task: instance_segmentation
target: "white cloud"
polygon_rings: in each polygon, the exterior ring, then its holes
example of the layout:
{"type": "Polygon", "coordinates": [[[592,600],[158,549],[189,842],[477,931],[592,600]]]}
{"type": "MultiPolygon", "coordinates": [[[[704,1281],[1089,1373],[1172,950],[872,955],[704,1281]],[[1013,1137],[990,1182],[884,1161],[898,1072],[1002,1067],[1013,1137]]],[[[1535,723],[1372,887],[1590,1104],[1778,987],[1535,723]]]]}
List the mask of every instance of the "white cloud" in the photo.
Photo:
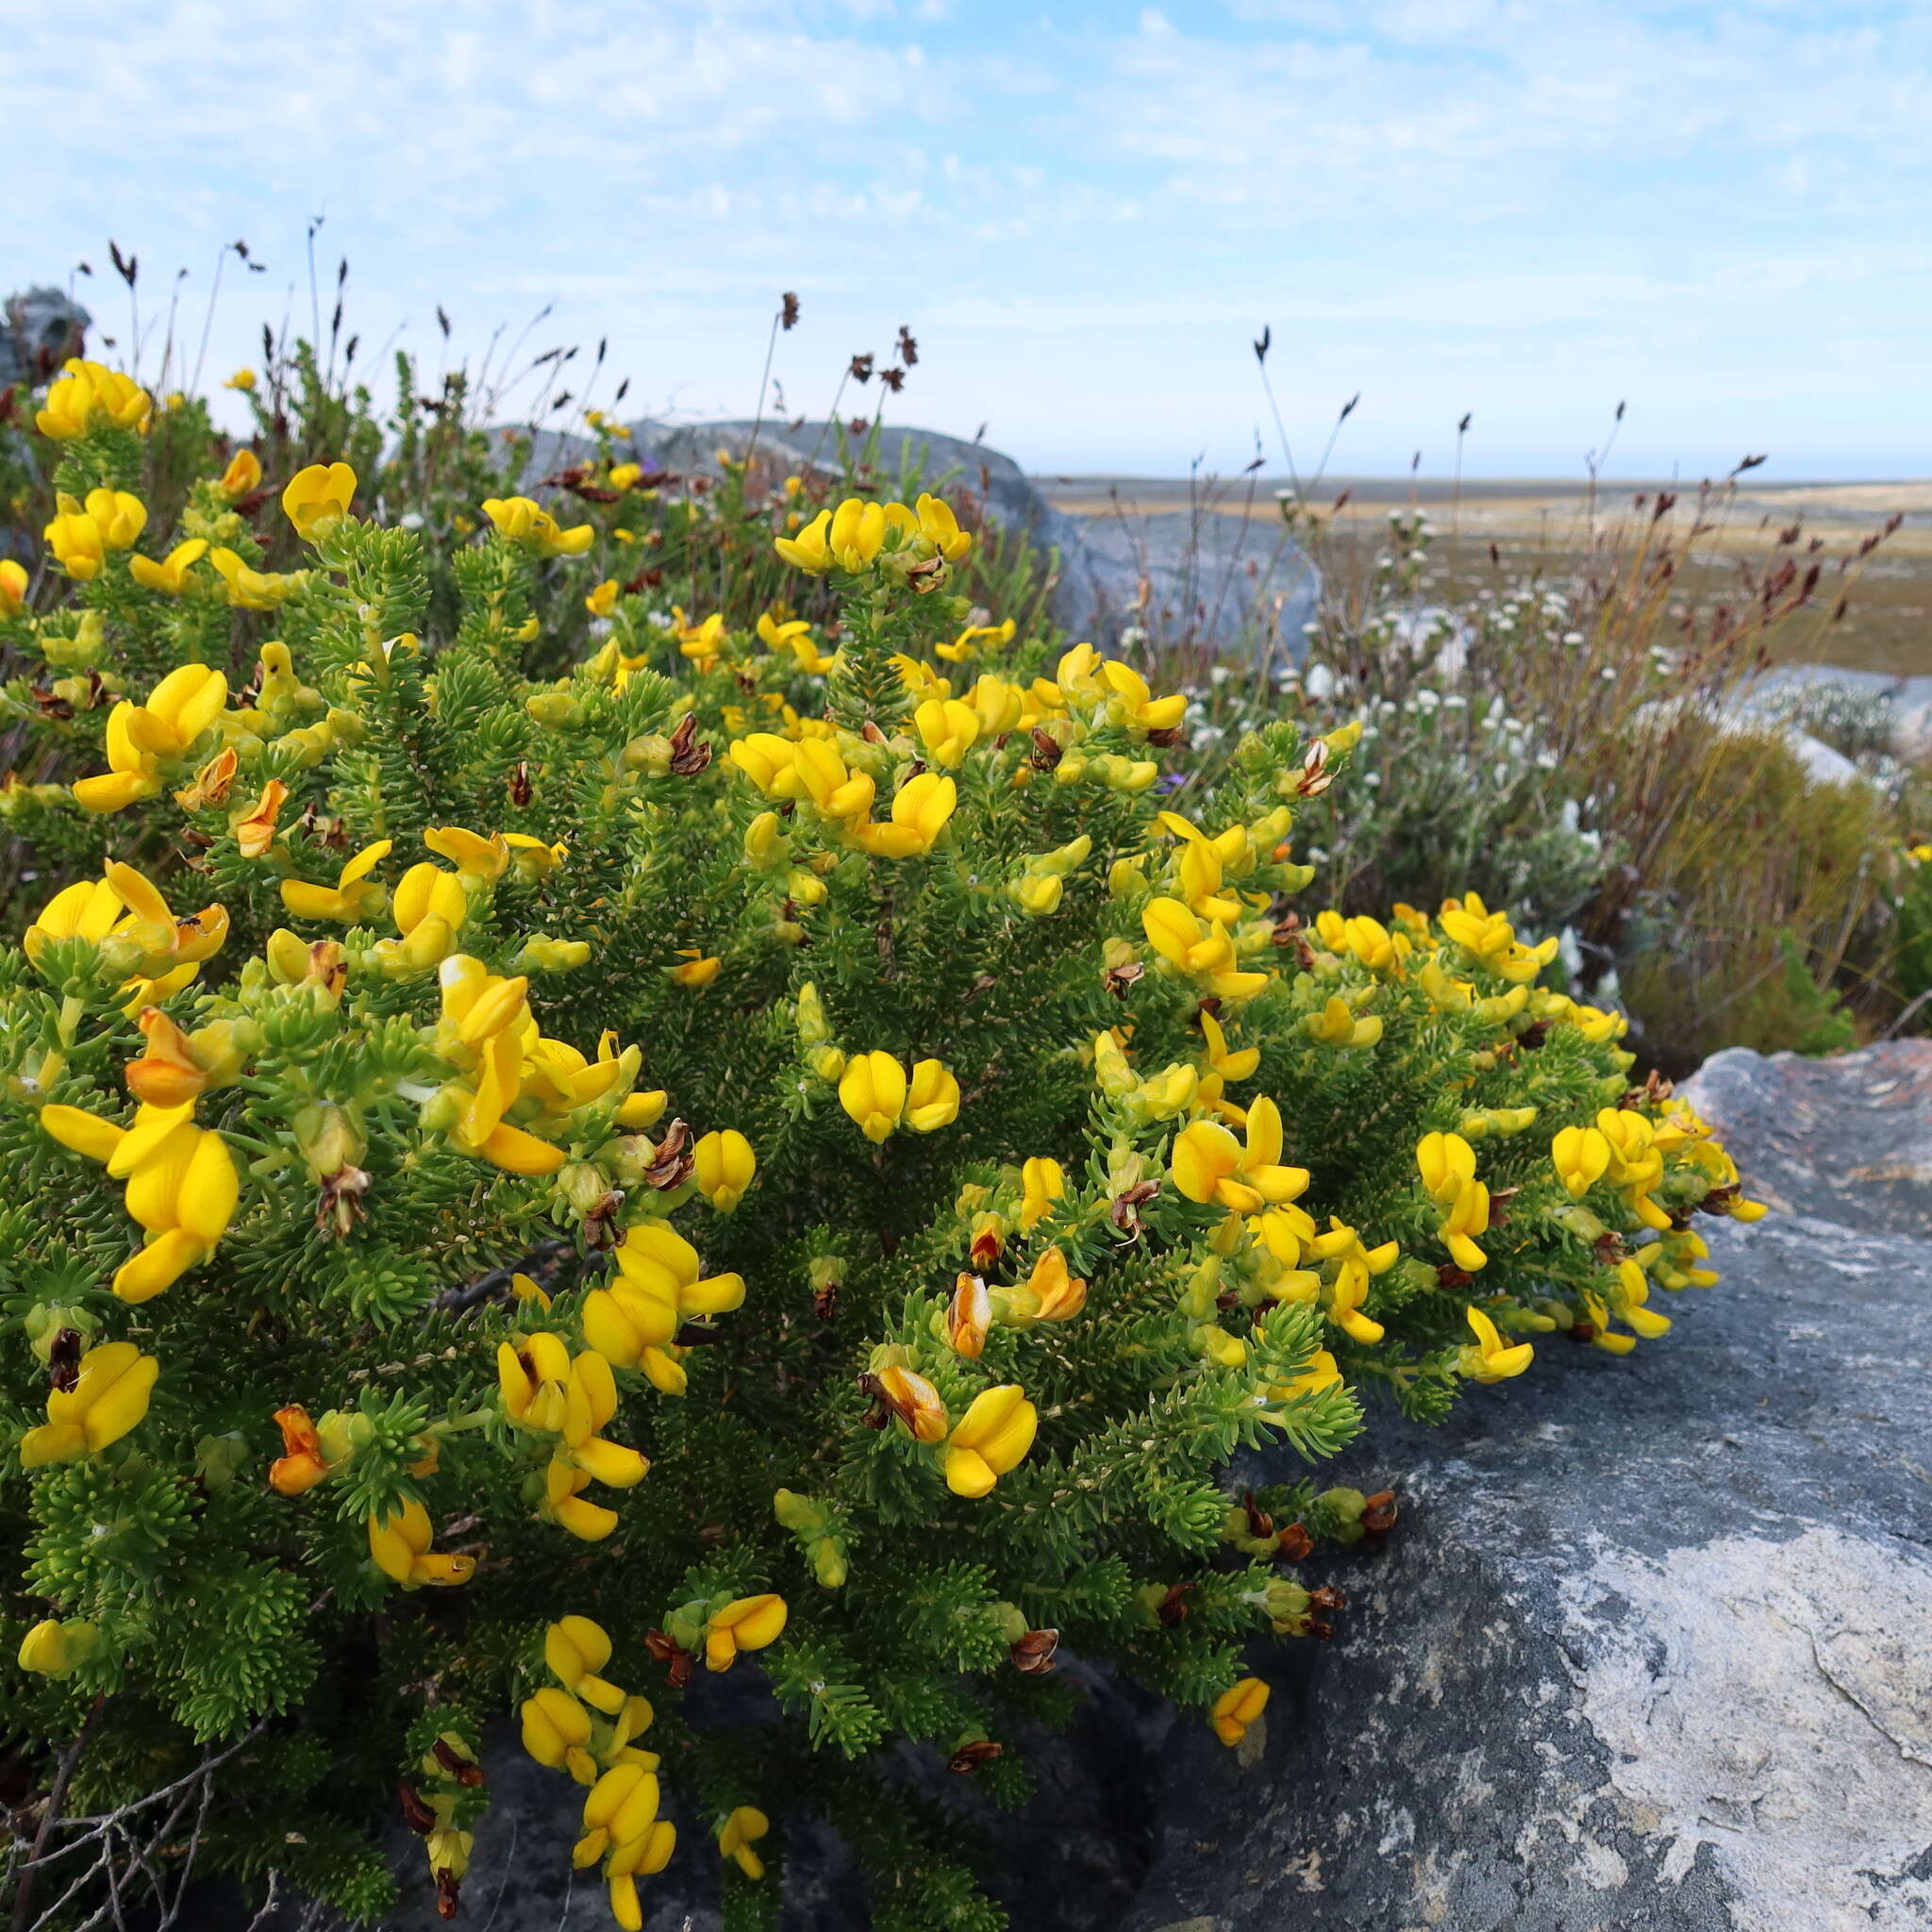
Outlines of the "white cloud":
{"type": "MultiPolygon", "coordinates": [[[[185,261],[193,332],[217,247],[244,234],[274,273],[229,278],[215,338],[228,361],[250,354],[261,311],[308,310],[302,225],[319,213],[325,274],[347,252],[352,325],[441,353],[429,314],[442,301],[467,350],[553,299],[556,340],[608,338],[642,398],[747,407],[778,290],[799,289],[807,314],[778,365],[794,404],[827,394],[846,357],[909,321],[927,345],[901,408],[944,427],[992,422],[1024,457],[1174,467],[1205,442],[1245,452],[1257,410],[1248,338],[1267,319],[1294,362],[1282,377],[1312,425],[1360,386],[1362,460],[1401,461],[1424,425],[1481,402],[1501,465],[1544,466],[1587,442],[1619,392],[1659,441],[1727,447],[1740,411],[1757,410],[1755,441],[1841,451],[1850,469],[1903,459],[1932,282],[1923,215],[1932,176],[1923,105],[1932,70],[1932,12],[1923,5],[1812,7],[1737,0],[1721,11],[1630,0],[1232,0],[1074,16],[1067,0],[657,0],[603,8],[546,0],[391,0],[386,6],[84,0],[0,42],[0,156],[8,180],[51,184],[10,204],[6,272],[48,278],[112,235],[140,250],[151,289],[185,261]]],[[[96,280],[89,298],[117,328],[120,305],[96,280]]]]}

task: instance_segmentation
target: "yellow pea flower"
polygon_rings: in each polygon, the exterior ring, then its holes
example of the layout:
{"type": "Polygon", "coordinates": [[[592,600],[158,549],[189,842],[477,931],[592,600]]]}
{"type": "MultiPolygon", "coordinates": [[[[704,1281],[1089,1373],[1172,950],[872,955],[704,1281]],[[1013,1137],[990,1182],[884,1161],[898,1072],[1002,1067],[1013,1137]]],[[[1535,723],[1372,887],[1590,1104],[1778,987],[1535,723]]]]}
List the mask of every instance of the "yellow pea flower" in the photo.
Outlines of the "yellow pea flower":
{"type": "Polygon", "coordinates": [[[740,1805],[731,1811],[718,1832],[718,1847],[722,1857],[735,1863],[748,1879],[760,1880],[766,1872],[763,1862],[750,1846],[769,1833],[770,1824],[766,1814],[753,1807],[740,1805]]]}
{"type": "Polygon", "coordinates": [[[701,1194],[720,1212],[733,1212],[756,1174],[756,1158],[747,1138],[735,1129],[709,1132],[701,1138],[693,1149],[694,1173],[701,1194]]]}
{"type": "Polygon", "coordinates": [[[915,1441],[933,1444],[945,1439],[949,1425],[948,1412],[931,1381],[901,1364],[891,1364],[876,1371],[875,1379],[880,1396],[915,1441]]]}
{"type": "Polygon", "coordinates": [[[973,535],[960,529],[955,512],[944,501],[927,492],[917,498],[915,508],[920,532],[939,555],[950,563],[958,562],[970,553],[974,542],[973,535]]]}
{"type": "Polygon", "coordinates": [[[17,617],[25,608],[29,578],[25,567],[11,559],[0,559],[0,619],[17,617]]]}
{"type": "MultiPolygon", "coordinates": [[[[76,508],[61,509],[44,527],[43,537],[58,569],[76,581],[87,582],[97,576],[105,562],[106,546],[100,527],[93,519],[76,508]]],[[[72,504],[75,500],[65,497],[64,502],[72,504]]]]}
{"type": "Polygon", "coordinates": [[[158,1360],[129,1342],[118,1341],[89,1348],[82,1356],[73,1388],[51,1391],[46,1400],[47,1422],[26,1432],[18,1451],[24,1469],[83,1458],[99,1452],[130,1432],[145,1417],[158,1369],[158,1360]]]}
{"type": "Polygon", "coordinates": [[[1108,658],[1098,665],[1099,679],[1109,694],[1108,710],[1112,719],[1139,738],[1152,731],[1178,728],[1186,716],[1187,696],[1179,693],[1155,700],[1146,680],[1129,665],[1108,658]]]}
{"type": "Polygon", "coordinates": [[[884,1141],[900,1123],[906,1106],[908,1084],[905,1070],[891,1055],[876,1050],[851,1056],[839,1085],[840,1105],[874,1144],[884,1141]]]}
{"type": "Polygon", "coordinates": [[[219,545],[209,552],[208,559],[221,581],[225,601],[234,608],[260,611],[273,610],[291,596],[304,579],[305,573],[286,575],[260,572],[250,565],[233,549],[219,545]]]}
{"type": "Polygon", "coordinates": [[[143,705],[123,700],[110,711],[105,735],[109,772],[76,780],[72,788],[75,801],[87,809],[106,814],[120,810],[135,801],[157,796],[163,787],[161,762],[179,759],[221,714],[228,693],[225,675],[206,665],[189,664],[169,673],[154,689],[143,705]]]}
{"type": "Polygon", "coordinates": [[[1217,1121],[1196,1120],[1176,1135],[1169,1161],[1175,1187],[1189,1199],[1201,1203],[1215,1202],[1245,1214],[1298,1198],[1309,1183],[1308,1170],[1281,1165],[1282,1134],[1279,1111],[1273,1100],[1263,1096],[1246,1111],[1245,1145],[1217,1121]]]}
{"type": "Polygon", "coordinates": [[[810,575],[824,575],[832,568],[833,558],[828,540],[833,512],[823,508],[812,520],[793,536],[775,538],[774,547],[781,559],[810,575]]]}
{"type": "Polygon", "coordinates": [[[679,965],[667,970],[667,976],[676,985],[691,990],[701,990],[714,983],[722,969],[722,959],[719,956],[693,957],[679,965]]]}
{"type": "Polygon", "coordinates": [[[1057,1245],[1046,1248],[1037,1259],[1024,1288],[1033,1297],[1035,1320],[1057,1322],[1071,1320],[1086,1304],[1088,1286],[1085,1280],[1072,1275],[1063,1252],[1057,1245]]]}
{"type": "Polygon", "coordinates": [[[1020,1219],[1023,1231],[1028,1232],[1052,1211],[1054,1204],[1065,1196],[1066,1187],[1064,1173],[1059,1163],[1048,1157],[1031,1157],[1022,1166],[1022,1203],[1020,1219]]]}
{"type": "Polygon", "coordinates": [[[1476,1339],[1474,1346],[1464,1346],[1458,1371],[1471,1379],[1487,1385],[1521,1374],[1529,1367],[1535,1354],[1532,1343],[1506,1344],[1493,1321],[1484,1310],[1472,1304],[1465,1309],[1469,1324],[1476,1339]]]}
{"type": "Polygon", "coordinates": [[[592,1738],[592,1723],[588,1709],[568,1691],[545,1685],[520,1706],[521,1740],[528,1756],[547,1768],[570,1771],[582,1783],[592,1782],[595,1772],[587,1747],[592,1738]]]}
{"type": "MultiPolygon", "coordinates": [[[[642,1915],[635,1878],[662,1872],[675,1848],[675,1826],[668,1820],[657,1819],[641,1838],[612,1852],[607,1869],[608,1900],[614,1920],[623,1932],[641,1932],[642,1915]]],[[[597,1853],[584,1862],[593,1862],[597,1853]]]]}
{"type": "Polygon", "coordinates": [[[285,488],[281,499],[283,510],[299,537],[308,541],[320,541],[349,517],[358,482],[355,471],[347,464],[340,461],[329,464],[311,464],[297,472],[285,488]]]}
{"type": "Polygon", "coordinates": [[[274,844],[278,814],[289,794],[288,787],[279,780],[268,781],[256,804],[237,821],[233,828],[241,856],[245,858],[258,858],[265,856],[274,844]]]}
{"type": "Polygon", "coordinates": [[[946,1442],[944,1471],[947,1487],[955,1493],[972,1500],[991,1492],[999,1477],[1014,1469],[1029,1451],[1037,1432],[1037,1410],[1017,1383],[983,1390],[954,1427],[946,1442]]]}
{"type": "Polygon", "coordinates": [[[880,505],[848,497],[832,513],[826,541],[832,559],[846,573],[857,574],[871,565],[882,549],[888,526],[887,512],[880,505]]]}
{"type": "Polygon", "coordinates": [[[912,720],[933,763],[942,767],[958,767],[979,735],[980,717],[974,708],[959,700],[929,698],[917,707],[912,720]]]}
{"type": "Polygon", "coordinates": [[[334,888],[295,880],[283,880],[279,891],[286,909],[294,917],[356,924],[378,915],[388,896],[383,887],[368,875],[392,850],[392,841],[381,839],[362,848],[340,869],[334,888]]]}
{"type": "Polygon", "coordinates": [[[110,1285],[121,1299],[137,1304],[156,1296],[213,1250],[228,1224],[239,1199],[239,1175],[221,1134],[193,1125],[192,1101],[170,1108],[142,1104],[127,1129],[71,1106],[51,1105],[41,1109],[40,1124],[56,1141],[87,1158],[105,1162],[109,1176],[126,1181],[124,1199],[126,1211],[146,1232],[145,1245],[119,1268],[110,1285]]]}
{"type": "Polygon", "coordinates": [[[139,555],[129,558],[129,571],[134,580],[144,588],[171,596],[179,596],[187,587],[189,571],[209,549],[207,539],[194,538],[175,545],[163,559],[156,560],[139,555]]]}
{"type": "Polygon", "coordinates": [[[1571,1125],[1560,1130],[1552,1141],[1552,1163],[1571,1196],[1580,1198],[1607,1170],[1612,1153],[1607,1139],[1596,1128],[1571,1125]]]}
{"type": "Polygon", "coordinates": [[[57,1678],[68,1676],[97,1649],[98,1626],[89,1621],[46,1619],[32,1627],[24,1638],[17,1655],[18,1667],[29,1673],[57,1678]]]}
{"type": "Polygon", "coordinates": [[[236,370],[224,382],[223,387],[243,392],[251,391],[256,388],[258,378],[255,370],[244,366],[236,370]]]}
{"type": "Polygon", "coordinates": [[[564,531],[534,500],[520,495],[505,499],[488,499],[480,506],[497,530],[508,540],[544,558],[584,555],[592,545],[596,532],[588,523],[564,531]]]}
{"type": "Polygon", "coordinates": [[[936,1058],[926,1058],[914,1063],[904,1113],[905,1124],[918,1133],[931,1133],[958,1119],[962,1094],[956,1076],[936,1058]]]}
{"type": "Polygon", "coordinates": [[[1210,1724],[1220,1741],[1231,1747],[1239,1745],[1250,1728],[1261,1715],[1270,1698],[1271,1688],[1265,1681],[1250,1676],[1241,1680],[1217,1699],[1210,1711],[1210,1724]]]}
{"type": "Polygon", "coordinates": [[[1224,1002],[1251,997],[1268,984],[1265,974],[1235,972],[1236,955],[1232,941],[1221,924],[1202,922],[1189,907],[1177,899],[1163,896],[1151,899],[1142,909],[1142,930],[1162,959],[1178,974],[1197,978],[1224,1002]]]}
{"type": "Polygon", "coordinates": [[[408,1591],[426,1585],[447,1587],[465,1583],[475,1570],[473,1557],[437,1553],[432,1550],[433,1529],[423,1504],[409,1500],[394,1515],[371,1517],[367,1528],[371,1557],[376,1567],[408,1591]]]}
{"type": "Polygon", "coordinates": [[[571,1614],[550,1624],[545,1631],[544,1649],[545,1664],[568,1694],[611,1716],[624,1708],[626,1693],[599,1674],[608,1667],[613,1647],[608,1633],[591,1619],[571,1614]]]}
{"type": "Polygon", "coordinates": [[[943,1323],[946,1342],[953,1352],[967,1359],[976,1359],[982,1355],[993,1315],[992,1303],[983,1277],[963,1271],[957,1275],[955,1290],[947,1307],[943,1323]]]}
{"type": "Polygon", "coordinates": [[[608,618],[616,607],[621,588],[617,578],[608,578],[597,585],[584,599],[585,607],[592,617],[608,618]]]}
{"type": "Polygon", "coordinates": [[[58,441],[75,440],[98,424],[140,430],[145,424],[153,407],[149,394],[126,376],[88,359],[71,358],[64,365],[65,374],[50,387],[43,406],[34,417],[41,434],[58,441]]]}
{"type": "Polygon", "coordinates": [[[1425,1190],[1433,1200],[1449,1209],[1438,1231],[1458,1267],[1472,1273],[1486,1265],[1487,1257],[1472,1238],[1487,1231],[1490,1220],[1488,1187],[1474,1179],[1475,1150],[1460,1135],[1431,1132],[1417,1144],[1417,1163],[1425,1190]]]}
{"type": "Polygon", "coordinates": [[[729,1669],[740,1653],[762,1649],[774,1641],[786,1626],[790,1609],[782,1596],[771,1592],[732,1600],[709,1619],[706,1632],[706,1665],[712,1673],[729,1669]]]}
{"type": "Polygon", "coordinates": [[[1358,1342],[1372,1344],[1383,1339],[1385,1327],[1361,1312],[1372,1278],[1388,1271],[1399,1257],[1399,1245],[1391,1240],[1371,1250],[1363,1245],[1357,1230],[1331,1217],[1330,1229],[1307,1241],[1311,1257],[1327,1265],[1329,1273],[1325,1296],[1329,1320],[1358,1342]]]}
{"type": "Polygon", "coordinates": [[[222,494],[232,503],[253,493],[262,484],[263,471],[259,458],[252,449],[244,447],[236,451],[225,467],[217,486],[222,494]]]}
{"type": "Polygon", "coordinates": [[[875,856],[896,858],[928,855],[953,815],[957,803],[957,789],[954,779],[929,771],[915,775],[902,787],[892,801],[890,824],[867,824],[853,828],[853,841],[875,856]]]}

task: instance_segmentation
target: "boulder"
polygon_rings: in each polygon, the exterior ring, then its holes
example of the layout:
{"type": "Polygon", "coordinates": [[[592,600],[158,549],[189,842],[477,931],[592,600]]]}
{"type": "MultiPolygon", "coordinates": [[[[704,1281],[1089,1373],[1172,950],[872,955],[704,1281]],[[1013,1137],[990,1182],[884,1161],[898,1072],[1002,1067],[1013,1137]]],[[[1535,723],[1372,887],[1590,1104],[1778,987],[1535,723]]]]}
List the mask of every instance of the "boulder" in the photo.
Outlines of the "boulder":
{"type": "MultiPolygon", "coordinates": [[[[1270,508],[1246,519],[1213,511],[1076,517],[1052,507],[1012,458],[981,444],[929,430],[888,425],[877,430],[875,480],[903,493],[922,488],[972,495],[995,525],[1023,534],[1038,551],[1056,553],[1051,614],[1067,635],[1117,649],[1132,631],[1226,649],[1243,645],[1256,656],[1300,655],[1303,625],[1313,617],[1320,578],[1270,508]]],[[[755,425],[745,419],[678,426],[646,419],[630,425],[641,458],[675,474],[715,475],[720,449],[741,458],[752,442],[755,425]]],[[[841,476],[858,463],[863,439],[840,423],[779,421],[756,425],[758,448],[791,465],[841,476]]]]}
{"type": "Polygon", "coordinates": [[[1355,1598],[1329,1652],[1278,1670],[1265,1743],[1239,1761],[1188,1729],[1168,1760],[1159,1852],[1123,1926],[1129,1932],[1221,1932],[1284,1925],[1365,1932],[1902,1932],[1932,1923],[1932,1044],[1914,1041],[1821,1062],[1729,1050],[1707,1064],[1689,1092],[1740,1154],[1752,1191],[1778,1210],[1753,1228],[1722,1222],[1710,1238],[1723,1283],[1672,1302],[1673,1334],[1621,1361],[1586,1349],[1491,1391],[1472,1391],[1441,1430],[1371,1426],[1372,1473],[1399,1483],[1403,1521],[1376,1565],[1335,1577],[1355,1598]]]}
{"type": "MultiPolygon", "coordinates": [[[[1320,1566],[1352,1598],[1332,1645],[1257,1643],[1250,1662],[1276,1687],[1263,1721],[1230,1753],[1202,1724],[1087,1672],[1093,1695],[1071,1735],[1025,1741],[1041,1794],[1021,1814],[989,1814],[925,1753],[900,1761],[928,1794],[971,1810],[998,1850],[991,1879],[1021,1932],[1902,1932],[1932,1923],[1932,1043],[1914,1041],[1821,1062],[1733,1050],[1712,1059],[1687,1091],[1740,1154],[1752,1191],[1777,1210],[1754,1227],[1709,1224],[1721,1285],[1672,1300],[1673,1333],[1624,1360],[1554,1340],[1524,1380],[1469,1392],[1447,1425],[1430,1432],[1376,1414],[1348,1474],[1365,1487],[1398,1486],[1402,1520],[1383,1549],[1320,1566]]],[[[508,1733],[490,1754],[498,1807],[480,1835],[465,1908],[494,1932],[582,1932],[608,1924],[599,1886],[568,1873],[575,1790],[522,1758],[508,1733]]],[[[867,1918],[837,1843],[810,1832],[792,1845],[785,1926],[857,1932],[867,1918]]],[[[651,1932],[716,1932],[713,1860],[690,1840],[651,1891],[651,1932]]],[[[435,1921],[413,1841],[403,1841],[410,1897],[387,1932],[428,1932],[435,1921]]]]}

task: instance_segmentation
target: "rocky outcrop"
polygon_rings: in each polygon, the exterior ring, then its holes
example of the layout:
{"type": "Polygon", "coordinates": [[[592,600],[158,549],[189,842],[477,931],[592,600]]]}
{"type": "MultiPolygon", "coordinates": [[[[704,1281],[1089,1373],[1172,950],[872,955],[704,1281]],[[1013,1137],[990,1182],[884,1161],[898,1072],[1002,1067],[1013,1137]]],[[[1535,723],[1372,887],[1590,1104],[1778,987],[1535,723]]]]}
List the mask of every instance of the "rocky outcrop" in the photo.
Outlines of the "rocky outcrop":
{"type": "MultiPolygon", "coordinates": [[[[1352,1601],[1331,1646],[1257,1644],[1252,1663],[1276,1686],[1266,1718],[1232,1754],[1204,1727],[1100,1679],[1074,1734],[1028,1742],[1041,1795],[1021,1814],[978,1814],[999,1850],[992,1882],[1024,1932],[1903,1932],[1932,1924],[1932,1043],[1907,1041],[1824,1062],[1730,1051],[1711,1060],[1690,1089],[1776,1212],[1754,1227],[1711,1224],[1722,1285],[1673,1301],[1674,1332],[1627,1360],[1550,1345],[1530,1377],[1471,1394],[1436,1432],[1374,1416],[1356,1479],[1398,1484],[1403,1518],[1381,1553],[1327,1566],[1352,1601]]],[[[508,1736],[492,1755],[497,1807],[481,1836],[466,1909],[496,1932],[581,1932],[608,1924],[598,1885],[570,1879],[575,1789],[521,1759],[508,1736]]],[[[840,1932],[867,1923],[837,1844],[816,1835],[792,1847],[786,1926],[840,1932]]],[[[710,1932],[718,1924],[701,1844],[653,1885],[651,1932],[710,1932]]],[[[971,1789],[936,1769],[906,1766],[935,1795],[967,1807],[971,1789]]],[[[426,1932],[437,1922],[419,1890],[389,1932],[426,1932]]]]}
{"type": "MultiPolygon", "coordinates": [[[[1116,648],[1134,627],[1279,658],[1300,655],[1303,625],[1312,619],[1320,582],[1312,565],[1274,519],[1257,512],[1252,520],[1215,512],[1072,516],[1053,507],[1011,458],[984,445],[924,429],[886,425],[878,430],[873,475],[885,488],[971,494],[992,524],[1024,535],[1039,552],[1054,554],[1051,614],[1067,635],[1116,648]]],[[[640,457],[675,475],[715,475],[720,449],[741,458],[752,443],[755,425],[745,419],[678,426],[646,419],[630,425],[640,457]]],[[[790,465],[839,476],[858,463],[864,444],[846,425],[808,420],[756,425],[758,449],[790,465]]]]}
{"type": "Polygon", "coordinates": [[[1443,1430],[1371,1429],[1376,1474],[1401,1471],[1403,1524],[1375,1568],[1357,1571],[1341,1641],[1288,1677],[1266,1715],[1267,1740],[1242,1766],[1186,1733],[1163,1790],[1162,1847],[1124,1925],[1136,1932],[1301,1926],[1380,1932],[1902,1932],[1932,1923],[1932,1045],[1912,1041],[1822,1062],[1727,1051],[1698,1074],[1691,1095],[1739,1148],[1755,1191],[1780,1210],[1749,1230],[1723,1223],[1712,1239],[1723,1285],[1673,1303],[1674,1333],[1622,1363],[1591,1352],[1467,1401],[1443,1430]]]}

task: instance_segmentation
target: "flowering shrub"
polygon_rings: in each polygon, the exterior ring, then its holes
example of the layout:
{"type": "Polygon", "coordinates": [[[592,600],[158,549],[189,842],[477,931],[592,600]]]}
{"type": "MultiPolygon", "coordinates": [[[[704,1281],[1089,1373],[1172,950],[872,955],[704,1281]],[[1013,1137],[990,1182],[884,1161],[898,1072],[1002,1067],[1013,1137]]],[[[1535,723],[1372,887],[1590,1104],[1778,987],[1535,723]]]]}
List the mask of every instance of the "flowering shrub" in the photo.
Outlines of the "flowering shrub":
{"type": "Polygon", "coordinates": [[[1162,806],[1185,708],[1124,664],[993,625],[956,590],[974,542],[942,500],[641,504],[640,475],[602,463],[575,522],[511,490],[469,507],[470,536],[367,518],[348,462],[264,480],[245,449],[160,532],[140,495],[145,398],[83,369],[45,398],[63,500],[46,539],[65,591],[9,577],[0,636],[25,664],[8,703],[64,772],[4,794],[53,876],[18,948],[0,949],[0,1231],[9,1740],[52,1784],[40,1837],[12,1871],[34,1908],[100,1905],[149,1803],[195,1794],[201,1824],[162,1833],[135,1876],[160,1889],[185,1857],[373,1916],[391,1895],[374,1831],[399,1801],[454,1915],[475,1833],[491,1830],[481,1727],[513,1711],[530,1755],[583,1788],[581,1840],[519,1853],[596,1870],[621,1926],[671,1859],[714,1864],[731,1925],[773,1923],[789,1829],[821,1816],[854,1846],[881,1927],[997,1925],[952,1835],[893,1784],[881,1747],[911,1739],[1002,1806],[1026,1798],[1024,1725],[1069,1715],[1056,1651],[1106,1660],[1240,1741],[1268,1700],[1248,1641],[1321,1633],[1333,1599],[1294,1580],[1310,1548],[1387,1529],[1395,1500],[1300,1479],[1233,1500],[1219,1478],[1237,1448],[1279,1443],[1319,1464],[1361,1427],[1364,1391],[1436,1418],[1465,1390],[1527,1373],[1551,1338],[1624,1355],[1670,1326],[1656,1293],[1711,1282],[1695,1212],[1757,1214],[1709,1130],[1659,1085],[1630,1088],[1620,1019],[1540,985],[1552,955],[1473,896],[1378,919],[1297,912],[1296,812],[1345,778],[1357,730],[1256,729],[1184,816],[1162,806]],[[735,517],[791,567],[789,601],[735,622],[685,581],[675,611],[608,567],[645,516],[735,517]],[[768,1722],[719,1721],[728,1673],[769,1686],[768,1722]]]}

